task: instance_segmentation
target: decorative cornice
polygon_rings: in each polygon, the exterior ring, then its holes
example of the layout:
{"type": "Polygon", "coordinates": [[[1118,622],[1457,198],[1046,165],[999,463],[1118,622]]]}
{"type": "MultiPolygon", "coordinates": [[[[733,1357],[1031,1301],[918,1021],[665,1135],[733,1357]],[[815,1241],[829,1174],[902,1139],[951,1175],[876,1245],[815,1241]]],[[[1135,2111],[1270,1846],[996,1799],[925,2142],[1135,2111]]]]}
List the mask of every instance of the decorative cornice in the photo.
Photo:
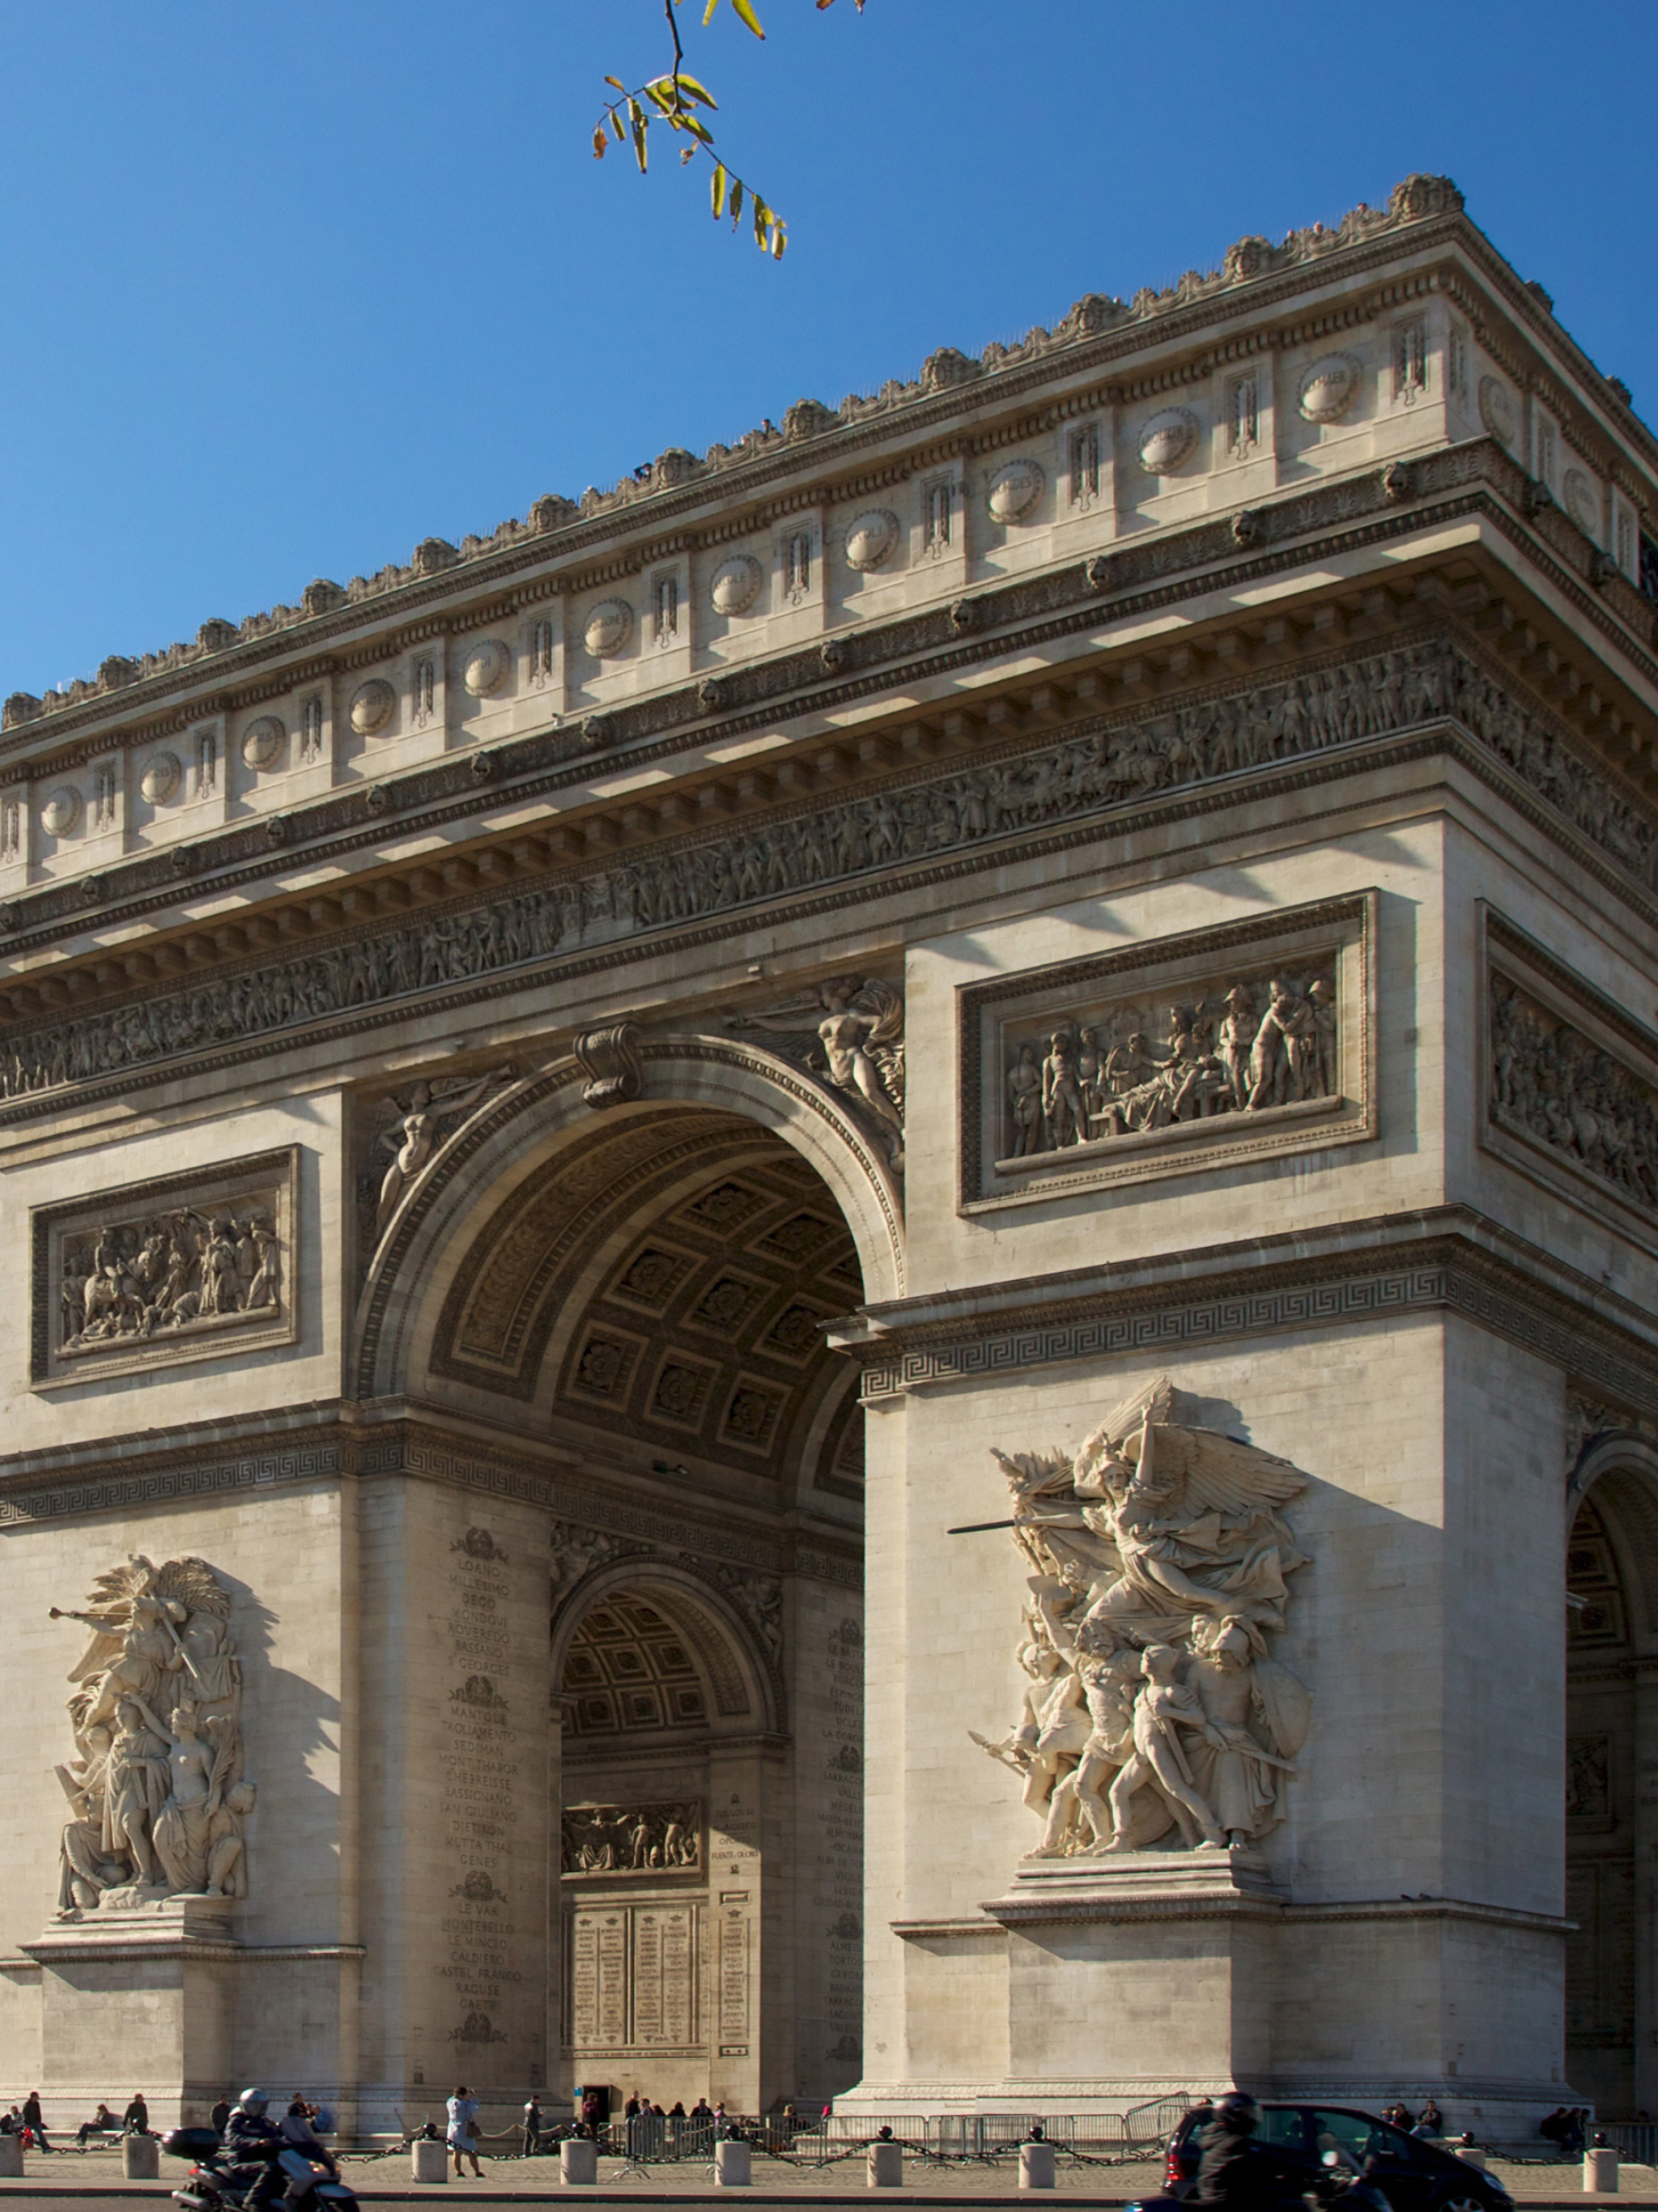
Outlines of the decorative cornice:
{"type": "Polygon", "coordinates": [[[1528,479],[1503,448],[1484,439],[1418,457],[1409,464],[1412,494],[1403,512],[1386,471],[1293,493],[1252,508],[1248,557],[1243,558],[1230,518],[1212,519],[1043,574],[973,590],[973,634],[964,637],[948,608],[934,607],[863,625],[840,641],[832,672],[818,643],[720,674],[720,711],[711,720],[702,680],[487,748],[492,775],[478,778],[474,751],[462,751],[402,775],[345,787],[309,804],[110,865],[93,877],[69,878],[26,892],[9,903],[9,952],[33,950],[86,929],[158,915],[177,905],[186,879],[192,895],[265,882],[304,846],[307,861],[341,857],[384,842],[391,815],[403,833],[470,819],[503,803],[579,790],[592,781],[596,739],[607,761],[624,749],[632,769],[672,761],[689,748],[774,731],[781,720],[839,710],[1098,628],[1106,601],[1113,619],[1139,617],[1188,598],[1198,574],[1209,592],[1244,588],[1343,553],[1394,543],[1430,524],[1477,514],[1512,539],[1640,677],[1658,688],[1658,660],[1648,649],[1653,610],[1620,574],[1594,582],[1595,550],[1565,515],[1549,507],[1517,520],[1528,479]],[[273,845],[270,823],[280,819],[283,836],[273,845]]]}
{"type": "Polygon", "coordinates": [[[978,1312],[951,1321],[946,1309],[969,1298],[908,1301],[865,1309],[864,1331],[846,1330],[837,1340],[865,1362],[864,1401],[873,1405],[918,1389],[968,1382],[1077,1360],[1175,1356],[1190,1347],[1262,1334],[1335,1327],[1418,1314],[1452,1311],[1560,1366],[1639,1413],[1658,1413],[1658,1330],[1647,1313],[1468,1208],[1453,1206],[1185,1252],[1174,1260],[1126,1263],[1005,1285],[982,1295],[978,1312]]]}
{"type": "Polygon", "coordinates": [[[54,1113],[62,1101],[121,1097],[187,1064],[197,1076],[265,1055],[271,1043],[361,1033],[420,1012],[427,1019],[555,977],[566,981],[656,953],[665,941],[685,950],[751,929],[762,916],[841,911],[847,886],[914,890],[1091,842],[1108,830],[1114,839],[1394,761],[1442,752],[1460,760],[1648,920],[1658,921],[1658,837],[1647,807],[1584,751],[1566,726],[1517,703],[1507,672],[1487,672],[1475,643],[1456,650],[1443,635],[1406,631],[1385,653],[1332,655],[1246,691],[1214,684],[1171,702],[1088,718],[1039,750],[1025,742],[983,750],[927,777],[892,778],[765,818],[664,841],[645,860],[587,865],[491,900],[473,895],[391,927],[366,928],[273,965],[248,960],[218,976],[0,1038],[0,1127],[54,1113]],[[1276,728],[1293,700],[1299,722],[1295,751],[1279,759],[1276,728]],[[1215,734],[1216,717],[1230,718],[1227,754],[1215,734]]]}

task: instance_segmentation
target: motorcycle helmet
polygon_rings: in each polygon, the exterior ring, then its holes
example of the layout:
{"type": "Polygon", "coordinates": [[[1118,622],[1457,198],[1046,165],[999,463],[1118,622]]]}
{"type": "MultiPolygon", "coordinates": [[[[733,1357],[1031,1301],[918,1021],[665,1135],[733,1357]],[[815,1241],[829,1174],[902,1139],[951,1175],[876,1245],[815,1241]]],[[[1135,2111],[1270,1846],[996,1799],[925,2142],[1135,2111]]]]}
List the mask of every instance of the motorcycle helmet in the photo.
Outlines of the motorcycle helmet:
{"type": "Polygon", "coordinates": [[[251,2115],[264,2116],[269,2102],[268,2094],[255,2087],[249,2086],[243,2090],[237,2101],[240,2109],[251,2115]]]}
{"type": "Polygon", "coordinates": [[[1217,2100],[1215,2110],[1218,2121],[1235,2133],[1253,2135],[1259,2123],[1259,2110],[1254,2098],[1247,2092],[1232,2091],[1217,2100]]]}

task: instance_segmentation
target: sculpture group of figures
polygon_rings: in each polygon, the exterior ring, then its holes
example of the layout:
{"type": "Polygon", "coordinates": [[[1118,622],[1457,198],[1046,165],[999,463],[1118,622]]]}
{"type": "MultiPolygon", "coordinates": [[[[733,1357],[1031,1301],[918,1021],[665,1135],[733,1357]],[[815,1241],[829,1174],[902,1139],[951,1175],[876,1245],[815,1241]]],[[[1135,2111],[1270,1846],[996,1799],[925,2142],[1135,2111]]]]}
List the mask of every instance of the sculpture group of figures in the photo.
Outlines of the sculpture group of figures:
{"type": "Polygon", "coordinates": [[[905,1097],[904,1006],[901,988],[880,978],[833,977],[803,997],[763,1012],[734,1018],[727,1025],[734,1030],[761,1030],[793,1039],[793,1055],[842,1097],[884,1146],[893,1167],[902,1164],[905,1097]]]}
{"type": "Polygon", "coordinates": [[[1001,1740],[973,1739],[1023,1777],[1024,1803],[1044,1824],[1038,1855],[1121,1854],[1163,1844],[1217,1850],[1256,1845],[1283,1817],[1283,1793],[1309,1729],[1311,1698],[1299,1679],[1269,1655],[1268,1637],[1283,1628],[1291,1575],[1306,1563],[1279,1509],[1305,1487],[1306,1478],[1288,1463],[1218,1431],[1176,1422],[1169,1380],[1161,1376],[1113,1411],[1077,1452],[996,1454],[1011,1487],[1015,1540],[1033,1572],[1020,1662],[1029,1679],[1020,1719],[1001,1740]]]}
{"type": "Polygon", "coordinates": [[[140,1555],[97,1578],[86,1611],[52,1612],[52,1618],[78,1620],[93,1631],[91,1642],[69,1678],[76,1686],[67,1704],[76,1747],[74,1759],[56,1768],[72,1810],[62,1836],[59,1917],[76,1919],[116,1893],[118,1901],[180,1893],[244,1897],[248,1893],[245,1824],[255,1801],[255,1786],[243,1777],[241,1667],[229,1626],[230,1597],[204,1562],[193,1557],[155,1565],[140,1555]]]}
{"type": "Polygon", "coordinates": [[[598,866],[460,912],[415,921],[246,971],[16,1035],[0,1045],[0,1098],[9,1098],[316,1020],[348,1009],[467,981],[629,933],[700,918],[747,903],[1079,817],[1229,775],[1372,738],[1440,714],[1453,716],[1541,797],[1646,884],[1658,886],[1658,833],[1569,736],[1522,708],[1465,654],[1428,641],[1067,739],[1013,760],[985,763],[923,784],[830,802],[754,830],[733,830],[616,866],[598,866]]]}
{"type": "Polygon", "coordinates": [[[1040,1041],[1017,1045],[1005,1082],[1011,1157],[1018,1158],[1223,1114],[1252,1112],[1299,1101],[1339,1097],[1337,993],[1332,975],[1316,973],[1306,980],[1276,975],[1260,983],[1240,981],[1213,996],[1168,1008],[1166,1037],[1154,1042],[1147,1010],[1121,1009],[1095,1024],[1059,1025],[1040,1041]]]}
{"type": "Polygon", "coordinates": [[[280,1243],[268,1208],[252,1206],[210,1215],[186,1207],[149,1218],[65,1236],[62,1254],[61,1304],[64,1350],[70,1350],[119,1338],[142,1338],[232,1315],[278,1307],[282,1300],[280,1243]]]}
{"type": "Polygon", "coordinates": [[[567,1808],[562,1815],[562,1869],[566,1874],[695,1870],[701,1864],[701,1809],[696,1804],[675,1802],[630,1808],[592,1805],[567,1808]]]}
{"type": "Polygon", "coordinates": [[[1491,993],[1492,1102],[1496,1115],[1551,1146],[1646,1207],[1658,1207],[1658,1095],[1648,1083],[1515,986],[1493,976],[1491,993]]]}

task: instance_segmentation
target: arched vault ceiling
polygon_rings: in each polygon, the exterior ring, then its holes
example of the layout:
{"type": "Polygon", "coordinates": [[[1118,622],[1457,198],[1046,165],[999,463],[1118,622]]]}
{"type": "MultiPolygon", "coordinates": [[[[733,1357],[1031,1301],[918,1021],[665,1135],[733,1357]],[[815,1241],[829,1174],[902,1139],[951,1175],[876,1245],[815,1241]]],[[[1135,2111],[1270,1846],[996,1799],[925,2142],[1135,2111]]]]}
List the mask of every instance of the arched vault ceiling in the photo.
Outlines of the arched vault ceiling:
{"type": "Polygon", "coordinates": [[[762,1473],[807,1449],[838,1488],[859,1472],[851,1370],[823,1346],[823,1324],[855,1306],[864,1291],[853,1240],[829,1190],[811,1166],[779,1139],[732,1114],[692,1109],[652,1108],[604,1115],[487,1218],[458,1270],[437,1328],[433,1371],[494,1394],[544,1406],[555,1424],[628,1435],[665,1455],[704,1457],[762,1473]]]}

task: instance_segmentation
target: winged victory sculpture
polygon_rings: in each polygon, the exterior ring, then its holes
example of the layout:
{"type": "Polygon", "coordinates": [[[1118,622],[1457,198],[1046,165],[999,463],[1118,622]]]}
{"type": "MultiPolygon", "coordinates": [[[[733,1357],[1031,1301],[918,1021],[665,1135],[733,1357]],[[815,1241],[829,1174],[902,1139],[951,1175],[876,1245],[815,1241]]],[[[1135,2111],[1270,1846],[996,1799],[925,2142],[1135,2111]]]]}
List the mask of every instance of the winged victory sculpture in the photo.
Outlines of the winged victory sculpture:
{"type": "Polygon", "coordinates": [[[1268,1638],[1284,1628],[1292,1575],[1308,1564],[1281,1510],[1309,1479],[1288,1462],[1223,1432],[1177,1420],[1173,1385],[1161,1374],[1113,1409],[1073,1456],[1060,1450],[994,1454],[1011,1486],[1013,1538],[1031,1571],[1019,1661],[1029,1680],[1019,1718],[1002,1739],[973,1738],[1022,1777],[1024,1804],[1044,1821],[1039,1855],[1118,1854],[1164,1843],[1215,1850],[1256,1846],[1283,1817],[1284,1791],[1308,1732],[1311,1700],[1303,1683],[1269,1653],[1268,1638]]]}

